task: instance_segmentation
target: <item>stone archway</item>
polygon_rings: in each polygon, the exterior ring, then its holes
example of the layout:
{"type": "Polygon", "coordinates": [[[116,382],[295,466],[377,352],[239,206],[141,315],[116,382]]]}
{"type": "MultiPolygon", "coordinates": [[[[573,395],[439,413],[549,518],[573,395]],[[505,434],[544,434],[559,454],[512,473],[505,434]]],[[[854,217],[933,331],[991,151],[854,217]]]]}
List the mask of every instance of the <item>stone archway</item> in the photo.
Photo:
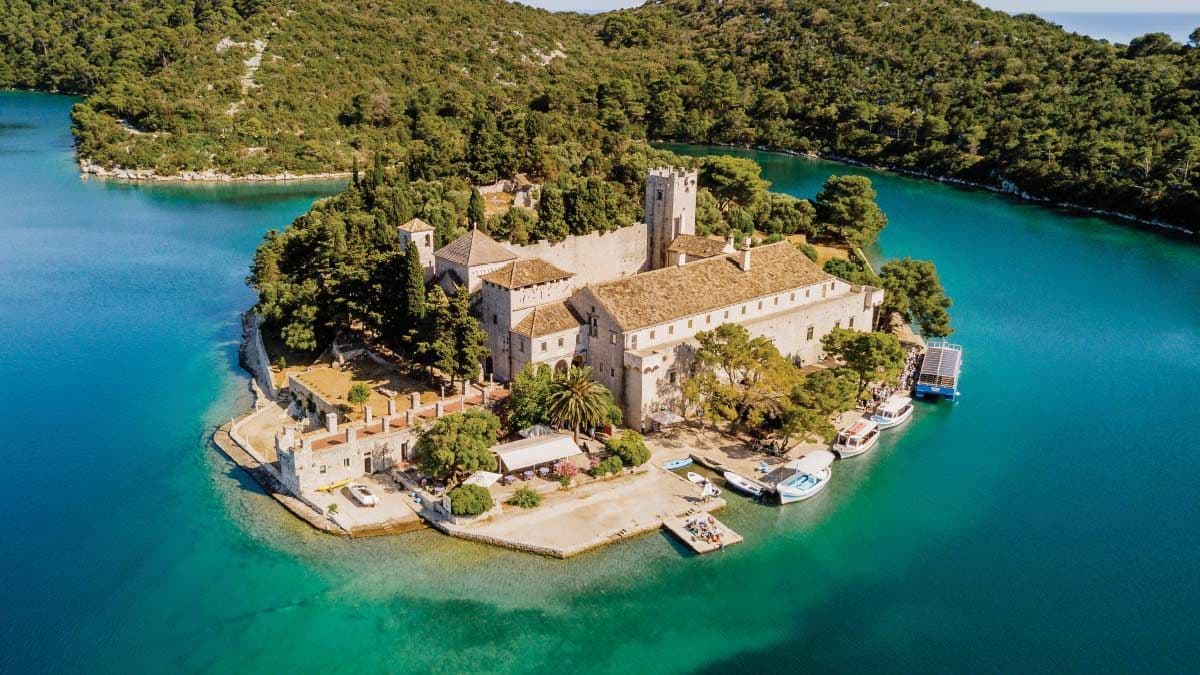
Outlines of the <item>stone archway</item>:
{"type": "Polygon", "coordinates": [[[554,367],[555,372],[559,374],[568,372],[568,362],[564,359],[559,361],[558,361],[554,367]]]}
{"type": "Polygon", "coordinates": [[[582,354],[577,354],[572,358],[571,366],[576,368],[580,368],[584,367],[584,358],[582,354]]]}

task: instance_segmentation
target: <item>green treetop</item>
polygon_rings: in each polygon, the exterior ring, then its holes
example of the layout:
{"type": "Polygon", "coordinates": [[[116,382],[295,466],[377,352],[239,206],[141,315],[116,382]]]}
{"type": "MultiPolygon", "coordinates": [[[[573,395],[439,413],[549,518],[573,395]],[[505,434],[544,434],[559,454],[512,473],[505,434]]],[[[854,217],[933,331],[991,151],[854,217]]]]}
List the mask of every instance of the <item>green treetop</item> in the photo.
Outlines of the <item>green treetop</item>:
{"type": "Polygon", "coordinates": [[[888,262],[882,266],[882,283],[885,293],[883,317],[889,317],[893,314],[899,314],[904,320],[917,323],[924,336],[945,337],[952,333],[948,310],[952,302],[945,292],[932,262],[907,258],[888,262]]]}
{"type": "Polygon", "coordinates": [[[467,213],[468,225],[475,227],[479,227],[484,224],[485,214],[484,200],[478,189],[473,187],[471,190],[467,213]]]}
{"type": "Polygon", "coordinates": [[[582,429],[602,425],[608,417],[611,396],[603,385],[593,380],[591,368],[581,368],[571,367],[567,372],[557,377],[553,381],[547,403],[548,413],[551,420],[572,429],[574,438],[577,443],[579,433],[582,429]]]}
{"type": "Polygon", "coordinates": [[[466,476],[479,470],[496,471],[498,458],[490,450],[497,440],[500,419],[485,410],[473,409],[465,412],[452,413],[437,419],[429,429],[422,434],[413,448],[421,471],[427,474],[456,483],[466,476]]]}
{"type": "Polygon", "coordinates": [[[753,203],[764,194],[769,186],[768,182],[761,178],[761,167],[753,160],[728,156],[718,155],[706,158],[700,173],[701,184],[709,189],[716,198],[720,211],[727,211],[735,204],[745,207],[753,203]]]}
{"type": "Polygon", "coordinates": [[[446,305],[436,316],[432,349],[436,357],[434,365],[453,380],[460,380],[464,383],[479,376],[482,362],[488,354],[487,334],[476,319],[469,314],[469,297],[466,284],[459,286],[446,305]]]}
{"type": "Polygon", "coordinates": [[[873,332],[863,332],[840,328],[836,328],[821,339],[826,352],[843,360],[848,368],[858,375],[857,393],[861,393],[872,380],[892,381],[905,363],[905,353],[896,336],[889,333],[873,332]]]}
{"type": "Polygon", "coordinates": [[[830,176],[825,183],[822,191],[818,194],[815,205],[818,225],[823,228],[823,234],[840,239],[853,246],[865,246],[873,243],[887,223],[887,217],[875,202],[876,194],[869,179],[861,176],[830,176]]]}

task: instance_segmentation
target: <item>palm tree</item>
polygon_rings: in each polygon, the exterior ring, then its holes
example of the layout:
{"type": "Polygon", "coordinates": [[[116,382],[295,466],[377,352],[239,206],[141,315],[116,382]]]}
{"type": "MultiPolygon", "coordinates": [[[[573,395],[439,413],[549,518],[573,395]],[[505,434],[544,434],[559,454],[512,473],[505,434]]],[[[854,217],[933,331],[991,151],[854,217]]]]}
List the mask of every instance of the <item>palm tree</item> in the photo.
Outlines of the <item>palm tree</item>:
{"type": "Polygon", "coordinates": [[[578,435],[581,428],[596,426],[603,422],[607,416],[609,394],[603,385],[591,379],[592,372],[591,368],[579,368],[573,367],[553,381],[548,399],[548,411],[550,419],[555,422],[572,428],[574,440],[578,443],[578,435]]]}

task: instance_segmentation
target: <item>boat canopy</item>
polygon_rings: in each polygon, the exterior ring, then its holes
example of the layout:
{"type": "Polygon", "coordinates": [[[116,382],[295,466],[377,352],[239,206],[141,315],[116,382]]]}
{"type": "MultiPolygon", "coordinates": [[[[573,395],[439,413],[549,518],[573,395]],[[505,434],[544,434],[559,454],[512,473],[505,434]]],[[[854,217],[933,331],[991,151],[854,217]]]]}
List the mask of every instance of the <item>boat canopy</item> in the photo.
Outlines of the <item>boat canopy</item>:
{"type": "Polygon", "coordinates": [[[962,347],[942,341],[930,344],[926,351],[916,383],[945,388],[956,388],[957,380],[960,374],[962,355],[962,347]]]}
{"type": "Polygon", "coordinates": [[[877,409],[877,413],[888,415],[895,415],[912,403],[912,398],[906,396],[894,395],[884,401],[877,409]]]}
{"type": "Polygon", "coordinates": [[[555,429],[543,424],[535,424],[518,432],[521,437],[526,438],[532,438],[557,433],[555,429]]]}
{"type": "Polygon", "coordinates": [[[850,427],[839,434],[845,438],[866,436],[868,434],[878,426],[874,421],[868,420],[859,420],[850,427]]]}
{"type": "Polygon", "coordinates": [[[647,416],[653,421],[664,427],[680,423],[684,421],[683,417],[669,410],[661,410],[647,416]]]}
{"type": "Polygon", "coordinates": [[[836,458],[835,454],[828,450],[817,450],[787,464],[786,468],[794,470],[798,473],[815,474],[827,468],[833,463],[836,458]]]}

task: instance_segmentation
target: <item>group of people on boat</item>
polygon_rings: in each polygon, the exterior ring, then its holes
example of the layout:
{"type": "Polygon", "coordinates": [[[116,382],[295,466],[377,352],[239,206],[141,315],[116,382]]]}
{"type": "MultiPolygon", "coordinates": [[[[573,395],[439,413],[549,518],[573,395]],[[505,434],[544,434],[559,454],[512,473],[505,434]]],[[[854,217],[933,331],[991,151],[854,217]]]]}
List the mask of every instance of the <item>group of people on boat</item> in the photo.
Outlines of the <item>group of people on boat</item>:
{"type": "Polygon", "coordinates": [[[692,534],[694,540],[697,539],[714,544],[721,545],[724,534],[724,530],[717,524],[715,518],[708,514],[705,514],[688,519],[685,523],[685,527],[688,532],[692,534]]]}

